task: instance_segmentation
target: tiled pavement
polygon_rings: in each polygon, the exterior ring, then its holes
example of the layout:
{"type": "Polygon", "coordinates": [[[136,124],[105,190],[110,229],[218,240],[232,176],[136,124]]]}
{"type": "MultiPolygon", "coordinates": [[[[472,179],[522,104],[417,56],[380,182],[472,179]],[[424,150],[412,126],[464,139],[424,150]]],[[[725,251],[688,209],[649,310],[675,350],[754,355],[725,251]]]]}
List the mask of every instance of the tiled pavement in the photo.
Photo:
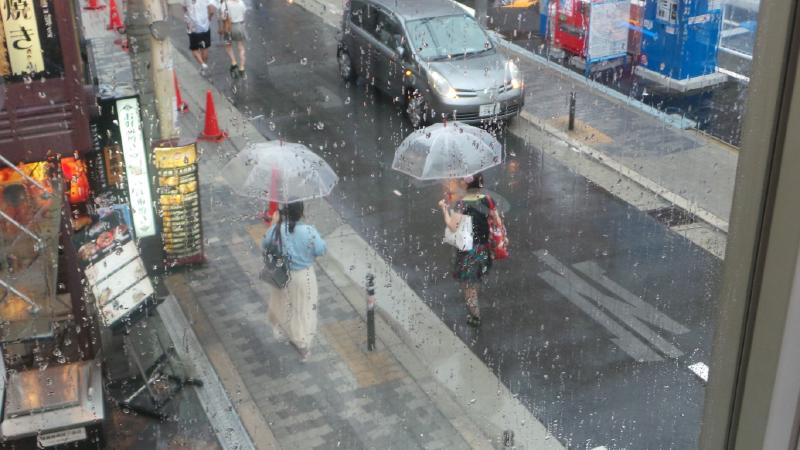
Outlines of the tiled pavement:
{"type": "Polygon", "coordinates": [[[320,296],[320,329],[309,362],[301,363],[292,347],[276,341],[266,320],[266,288],[256,277],[260,264],[257,241],[265,228],[254,216],[241,213],[254,207],[231,194],[226,185],[214,181],[209,170],[203,182],[202,194],[207,264],[173,276],[185,277],[193,300],[204,310],[225,349],[277,440],[285,448],[302,449],[345,448],[461,449],[470,448],[422,389],[380,342],[376,352],[368,352],[365,347],[366,328],[362,319],[323,271],[317,268],[320,296]]]}

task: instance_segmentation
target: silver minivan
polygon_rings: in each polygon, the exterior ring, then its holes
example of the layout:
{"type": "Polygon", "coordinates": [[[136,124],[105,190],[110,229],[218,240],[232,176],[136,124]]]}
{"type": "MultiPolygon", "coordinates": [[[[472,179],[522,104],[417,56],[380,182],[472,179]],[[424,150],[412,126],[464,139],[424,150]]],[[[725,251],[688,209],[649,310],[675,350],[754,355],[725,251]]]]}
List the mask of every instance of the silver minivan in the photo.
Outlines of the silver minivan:
{"type": "Polygon", "coordinates": [[[353,81],[359,76],[402,103],[412,126],[419,127],[433,121],[456,120],[471,123],[486,123],[511,118],[519,113],[524,102],[524,84],[517,66],[497,50],[491,39],[472,16],[450,0],[349,0],[345,9],[337,56],[341,77],[347,81],[353,81]]]}

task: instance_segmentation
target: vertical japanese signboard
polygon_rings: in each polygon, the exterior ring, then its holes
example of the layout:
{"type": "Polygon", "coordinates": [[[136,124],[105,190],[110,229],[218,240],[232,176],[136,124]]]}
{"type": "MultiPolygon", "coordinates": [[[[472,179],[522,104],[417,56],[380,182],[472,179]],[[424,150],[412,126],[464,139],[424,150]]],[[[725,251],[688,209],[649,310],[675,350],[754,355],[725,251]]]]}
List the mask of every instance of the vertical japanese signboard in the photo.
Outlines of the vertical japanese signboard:
{"type": "Polygon", "coordinates": [[[149,178],[147,159],[143,138],[139,104],[138,99],[134,97],[122,99],[116,101],[117,116],[119,123],[121,141],[125,167],[128,194],[133,217],[134,229],[137,238],[155,235],[156,231],[149,178]]]}
{"type": "Polygon", "coordinates": [[[42,43],[35,8],[34,0],[0,0],[0,12],[2,19],[5,42],[5,49],[10,66],[10,75],[21,75],[45,71],[45,66],[42,47],[42,43]]]}

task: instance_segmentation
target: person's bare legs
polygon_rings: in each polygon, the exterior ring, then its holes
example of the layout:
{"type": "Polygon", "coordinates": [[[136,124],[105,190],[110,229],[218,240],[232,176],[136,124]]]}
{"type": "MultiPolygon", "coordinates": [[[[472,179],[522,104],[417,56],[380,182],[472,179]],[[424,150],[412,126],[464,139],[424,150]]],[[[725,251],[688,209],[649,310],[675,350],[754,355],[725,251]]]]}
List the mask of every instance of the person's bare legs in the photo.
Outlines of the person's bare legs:
{"type": "Polygon", "coordinates": [[[478,303],[478,286],[472,283],[463,283],[462,287],[468,312],[468,323],[476,326],[480,324],[480,311],[478,303]]]}
{"type": "Polygon", "coordinates": [[[231,42],[226,42],[225,45],[225,51],[226,53],[229,57],[231,62],[231,66],[237,66],[237,63],[234,55],[233,46],[231,42]]]}
{"type": "Polygon", "coordinates": [[[201,50],[197,49],[199,50],[192,50],[191,52],[196,61],[202,66],[204,63],[204,61],[202,57],[201,50]]]}
{"type": "Polygon", "coordinates": [[[243,41],[238,41],[237,44],[239,56],[239,65],[240,71],[244,71],[245,69],[246,55],[245,42],[243,41]]]}
{"type": "Polygon", "coordinates": [[[207,63],[209,59],[209,50],[208,48],[204,48],[200,50],[200,51],[203,63],[203,64],[207,64],[207,63]]]}

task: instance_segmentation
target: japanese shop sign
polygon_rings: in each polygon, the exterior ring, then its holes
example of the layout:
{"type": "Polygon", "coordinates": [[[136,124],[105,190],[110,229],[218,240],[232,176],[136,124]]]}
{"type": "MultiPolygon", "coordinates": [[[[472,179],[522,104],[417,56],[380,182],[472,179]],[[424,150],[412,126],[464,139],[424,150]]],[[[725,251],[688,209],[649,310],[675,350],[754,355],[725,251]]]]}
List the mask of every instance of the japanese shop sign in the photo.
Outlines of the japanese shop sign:
{"type": "Polygon", "coordinates": [[[156,233],[149,176],[141,123],[138,98],[127,98],[117,100],[116,105],[127,181],[127,185],[132,213],[135,233],[138,238],[154,235],[156,233]]]}
{"type": "Polygon", "coordinates": [[[2,17],[5,39],[5,45],[12,75],[19,75],[40,72],[45,69],[41,40],[34,5],[34,0],[0,0],[0,13],[2,17]]]}

